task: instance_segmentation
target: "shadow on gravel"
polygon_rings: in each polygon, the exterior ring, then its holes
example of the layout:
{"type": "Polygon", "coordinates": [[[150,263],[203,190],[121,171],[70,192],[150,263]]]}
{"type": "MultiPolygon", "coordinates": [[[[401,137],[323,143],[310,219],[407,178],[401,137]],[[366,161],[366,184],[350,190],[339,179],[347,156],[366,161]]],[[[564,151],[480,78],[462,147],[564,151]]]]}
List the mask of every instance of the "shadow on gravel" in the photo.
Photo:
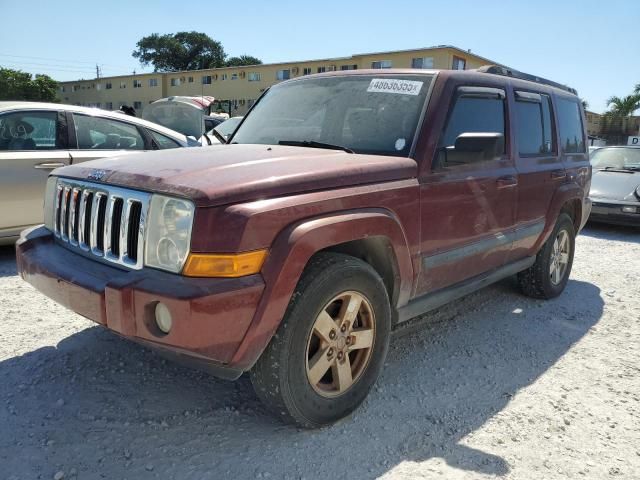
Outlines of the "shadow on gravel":
{"type": "Polygon", "coordinates": [[[4,277],[17,275],[15,256],[16,255],[14,246],[0,246],[0,277],[4,277]]]}
{"type": "Polygon", "coordinates": [[[600,223],[589,222],[586,227],[582,230],[581,235],[587,236],[600,239],[640,243],[640,227],[612,225],[600,223]]]}
{"type": "MultiPolygon", "coordinates": [[[[562,296],[552,301],[537,301],[518,295],[509,279],[426,316],[428,324],[421,330],[394,340],[383,375],[363,406],[353,417],[335,426],[317,431],[305,431],[280,424],[261,407],[246,376],[232,384],[167,362],[147,350],[95,326],[64,339],[56,348],[44,348],[0,362],[0,453],[3,471],[18,478],[51,478],[60,469],[73,479],[72,468],[80,478],[177,478],[181,479],[246,478],[378,478],[404,462],[420,462],[437,457],[457,468],[490,475],[506,475],[511,469],[505,460],[489,451],[474,450],[460,442],[499,412],[519,390],[536,381],[599,321],[604,306],[597,286],[572,280],[562,296]]],[[[434,462],[424,467],[439,471],[434,462]]],[[[506,437],[495,442],[518,441],[506,437]]]]}

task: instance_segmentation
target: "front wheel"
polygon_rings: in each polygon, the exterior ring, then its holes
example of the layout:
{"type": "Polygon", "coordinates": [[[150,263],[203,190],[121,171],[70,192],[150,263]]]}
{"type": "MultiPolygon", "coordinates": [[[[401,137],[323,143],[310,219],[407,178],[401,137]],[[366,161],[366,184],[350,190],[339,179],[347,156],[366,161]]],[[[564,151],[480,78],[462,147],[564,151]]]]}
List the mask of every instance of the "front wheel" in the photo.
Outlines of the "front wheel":
{"type": "Polygon", "coordinates": [[[348,255],[323,253],[315,256],[306,269],[295,291],[282,323],[273,339],[252,370],[251,377],[256,393],[273,412],[287,422],[310,428],[331,424],[352,413],[363,401],[379,375],[388,349],[391,316],[388,296],[382,279],[369,264],[348,255]]]}
{"type": "Polygon", "coordinates": [[[528,269],[518,274],[518,279],[522,292],[534,298],[549,299],[556,297],[562,293],[568,281],[573,262],[575,245],[575,229],[572,219],[566,214],[561,214],[558,218],[555,228],[549,238],[538,253],[534,265],[528,269]]]}

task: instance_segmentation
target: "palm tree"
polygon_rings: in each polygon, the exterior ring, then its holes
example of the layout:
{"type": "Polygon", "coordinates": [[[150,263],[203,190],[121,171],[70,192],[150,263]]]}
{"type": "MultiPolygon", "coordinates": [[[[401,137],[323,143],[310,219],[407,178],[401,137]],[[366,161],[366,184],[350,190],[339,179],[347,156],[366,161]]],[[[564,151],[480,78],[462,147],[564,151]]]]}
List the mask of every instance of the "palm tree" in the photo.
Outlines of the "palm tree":
{"type": "Polygon", "coordinates": [[[640,84],[635,88],[639,92],[621,98],[616,96],[610,97],[607,101],[607,106],[611,108],[607,113],[614,117],[625,117],[632,116],[634,112],[640,108],[640,84]]]}

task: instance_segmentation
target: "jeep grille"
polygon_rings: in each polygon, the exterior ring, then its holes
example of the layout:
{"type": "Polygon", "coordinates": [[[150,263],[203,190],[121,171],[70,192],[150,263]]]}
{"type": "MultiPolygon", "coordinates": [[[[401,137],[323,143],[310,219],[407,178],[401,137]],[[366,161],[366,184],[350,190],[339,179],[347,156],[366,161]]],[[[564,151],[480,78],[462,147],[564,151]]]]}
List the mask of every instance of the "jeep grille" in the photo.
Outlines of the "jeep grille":
{"type": "Polygon", "coordinates": [[[70,248],[89,255],[100,258],[109,262],[135,269],[139,269],[143,267],[145,222],[149,206],[150,194],[104,185],[60,178],[57,182],[54,217],[54,235],[70,248]]]}

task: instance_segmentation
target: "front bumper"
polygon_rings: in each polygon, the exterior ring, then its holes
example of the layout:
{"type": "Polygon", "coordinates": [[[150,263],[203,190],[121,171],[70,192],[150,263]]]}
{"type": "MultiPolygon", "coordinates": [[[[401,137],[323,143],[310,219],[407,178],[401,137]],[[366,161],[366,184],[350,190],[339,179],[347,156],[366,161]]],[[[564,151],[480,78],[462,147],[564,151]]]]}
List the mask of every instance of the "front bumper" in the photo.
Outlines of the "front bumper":
{"type": "Polygon", "coordinates": [[[215,279],[189,278],[148,268],[130,271],[97,262],[74,253],[56,242],[52,233],[43,226],[24,232],[16,245],[18,271],[22,278],[53,300],[125,337],[154,348],[167,355],[207,370],[220,377],[234,379],[242,374],[242,369],[229,363],[243,340],[251,323],[264,288],[264,283],[260,275],[231,279],[215,279]],[[173,326],[169,334],[162,334],[155,326],[154,310],[158,302],[164,303],[172,314],[173,326]]]}
{"type": "Polygon", "coordinates": [[[615,224],[619,225],[640,226],[640,202],[624,202],[602,199],[594,199],[592,202],[592,209],[588,220],[596,222],[615,224]],[[622,211],[624,207],[635,209],[635,213],[622,211]]]}

